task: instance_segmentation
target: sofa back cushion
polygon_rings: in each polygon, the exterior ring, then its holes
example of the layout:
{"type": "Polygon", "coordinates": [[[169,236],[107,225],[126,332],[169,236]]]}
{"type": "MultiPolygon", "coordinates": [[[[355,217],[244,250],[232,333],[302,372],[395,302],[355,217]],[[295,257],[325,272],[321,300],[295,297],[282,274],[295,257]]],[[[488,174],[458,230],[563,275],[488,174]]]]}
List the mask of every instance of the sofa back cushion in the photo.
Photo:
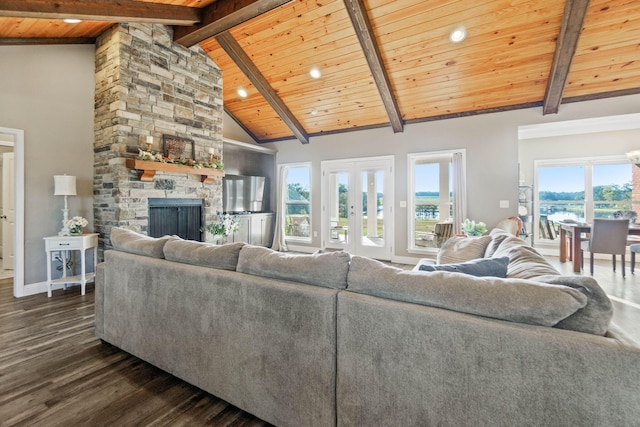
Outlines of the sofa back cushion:
{"type": "Polygon", "coordinates": [[[118,227],[112,227],[110,233],[110,238],[113,248],[125,252],[146,256],[157,258],[164,258],[164,247],[167,242],[171,240],[182,240],[177,236],[165,236],[158,238],[151,237],[126,229],[118,227]]]}
{"type": "Polygon", "coordinates": [[[174,240],[166,243],[164,247],[164,255],[167,260],[225,270],[235,271],[237,264],[240,251],[245,244],[240,242],[221,245],[185,240],[174,240]]]}
{"type": "Polygon", "coordinates": [[[264,247],[245,245],[240,251],[237,268],[238,272],[267,277],[292,281],[335,289],[345,289],[347,285],[347,274],[349,269],[350,255],[345,251],[317,252],[313,254],[290,254],[278,252],[264,247]]]}
{"type": "Polygon", "coordinates": [[[432,272],[421,272],[402,270],[365,257],[353,256],[348,277],[348,290],[364,294],[467,313],[487,317],[523,323],[552,327],[587,305],[587,297],[579,291],[570,287],[544,284],[527,280],[486,277],[475,277],[467,275],[440,271],[432,272]]]}
{"type": "Polygon", "coordinates": [[[438,253],[437,258],[437,264],[451,264],[460,263],[483,257],[487,246],[491,241],[491,237],[487,235],[478,237],[456,236],[451,237],[443,244],[438,253]]]}
{"type": "Polygon", "coordinates": [[[492,256],[495,257],[501,257],[508,256],[510,261],[507,273],[507,277],[513,278],[532,279],[545,275],[558,275],[560,274],[544,257],[522,240],[516,237],[510,237],[503,240],[492,256]]]}

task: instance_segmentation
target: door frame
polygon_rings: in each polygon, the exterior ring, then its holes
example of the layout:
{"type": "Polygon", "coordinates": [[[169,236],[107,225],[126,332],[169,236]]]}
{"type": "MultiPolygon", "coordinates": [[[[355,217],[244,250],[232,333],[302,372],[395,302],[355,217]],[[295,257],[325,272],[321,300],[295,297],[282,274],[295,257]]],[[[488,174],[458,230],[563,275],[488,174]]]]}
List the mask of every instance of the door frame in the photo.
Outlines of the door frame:
{"type": "Polygon", "coordinates": [[[15,210],[14,260],[14,297],[20,297],[24,296],[24,276],[25,270],[24,261],[25,241],[24,243],[25,215],[25,197],[24,156],[25,149],[24,144],[24,130],[0,127],[0,133],[4,134],[13,135],[14,142],[0,141],[0,145],[10,146],[14,146],[15,165],[14,186],[15,210]]]}
{"type": "MultiPolygon", "coordinates": [[[[381,156],[321,161],[321,173],[322,177],[321,184],[322,207],[321,214],[321,246],[324,250],[329,247],[334,248],[333,246],[327,246],[327,237],[330,231],[330,220],[328,211],[329,207],[327,180],[326,172],[337,170],[343,170],[353,172],[354,176],[352,178],[354,182],[349,184],[355,186],[361,184],[361,177],[358,176],[361,170],[360,165],[369,163],[382,162],[386,163],[385,168],[388,166],[390,170],[385,170],[384,187],[384,219],[385,217],[383,234],[385,240],[384,255],[376,258],[386,260],[392,260],[394,253],[395,234],[394,217],[394,202],[395,198],[394,194],[395,186],[394,176],[395,159],[394,155],[381,156]]],[[[358,244],[354,239],[353,246],[354,254],[358,254],[357,248],[358,244]]],[[[359,197],[355,197],[354,204],[360,204],[359,197]]],[[[359,207],[357,211],[362,218],[362,207],[359,207]]],[[[355,194],[349,196],[353,198],[360,190],[358,186],[355,194]]]]}

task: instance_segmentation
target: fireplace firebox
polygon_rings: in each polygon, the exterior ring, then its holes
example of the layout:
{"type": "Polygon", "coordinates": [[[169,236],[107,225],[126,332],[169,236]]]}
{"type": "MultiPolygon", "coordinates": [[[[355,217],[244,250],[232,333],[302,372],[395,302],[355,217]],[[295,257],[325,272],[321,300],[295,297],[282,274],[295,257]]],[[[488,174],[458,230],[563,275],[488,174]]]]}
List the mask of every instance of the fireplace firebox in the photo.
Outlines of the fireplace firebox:
{"type": "Polygon", "coordinates": [[[201,231],[203,210],[203,199],[165,198],[148,198],[149,214],[148,235],[152,237],[160,237],[166,235],[176,235],[184,239],[200,241],[203,241],[203,232],[201,231]]]}

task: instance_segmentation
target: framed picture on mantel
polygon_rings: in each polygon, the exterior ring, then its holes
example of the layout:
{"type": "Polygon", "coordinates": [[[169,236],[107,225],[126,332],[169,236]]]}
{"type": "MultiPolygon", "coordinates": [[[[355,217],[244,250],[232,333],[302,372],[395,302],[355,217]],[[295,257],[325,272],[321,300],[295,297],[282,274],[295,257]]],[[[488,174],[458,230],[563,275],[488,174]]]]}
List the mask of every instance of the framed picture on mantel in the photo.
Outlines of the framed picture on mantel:
{"type": "Polygon", "coordinates": [[[195,159],[195,149],[193,140],[186,138],[168,135],[163,135],[163,148],[164,156],[170,159],[195,159]]]}

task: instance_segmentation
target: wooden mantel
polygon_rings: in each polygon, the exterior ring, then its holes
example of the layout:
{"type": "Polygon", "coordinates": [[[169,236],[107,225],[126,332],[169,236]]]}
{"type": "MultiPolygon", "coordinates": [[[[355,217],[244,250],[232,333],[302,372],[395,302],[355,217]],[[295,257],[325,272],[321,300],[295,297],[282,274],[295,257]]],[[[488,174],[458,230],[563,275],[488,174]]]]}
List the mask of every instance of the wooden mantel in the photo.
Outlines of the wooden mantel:
{"type": "Polygon", "coordinates": [[[212,183],[215,177],[221,177],[225,175],[224,172],[218,169],[208,168],[196,168],[189,166],[177,164],[148,161],[136,159],[126,159],[126,166],[131,169],[136,169],[140,171],[139,179],[146,182],[153,181],[156,171],[161,171],[175,173],[183,173],[187,174],[200,175],[202,183],[212,183]]]}

